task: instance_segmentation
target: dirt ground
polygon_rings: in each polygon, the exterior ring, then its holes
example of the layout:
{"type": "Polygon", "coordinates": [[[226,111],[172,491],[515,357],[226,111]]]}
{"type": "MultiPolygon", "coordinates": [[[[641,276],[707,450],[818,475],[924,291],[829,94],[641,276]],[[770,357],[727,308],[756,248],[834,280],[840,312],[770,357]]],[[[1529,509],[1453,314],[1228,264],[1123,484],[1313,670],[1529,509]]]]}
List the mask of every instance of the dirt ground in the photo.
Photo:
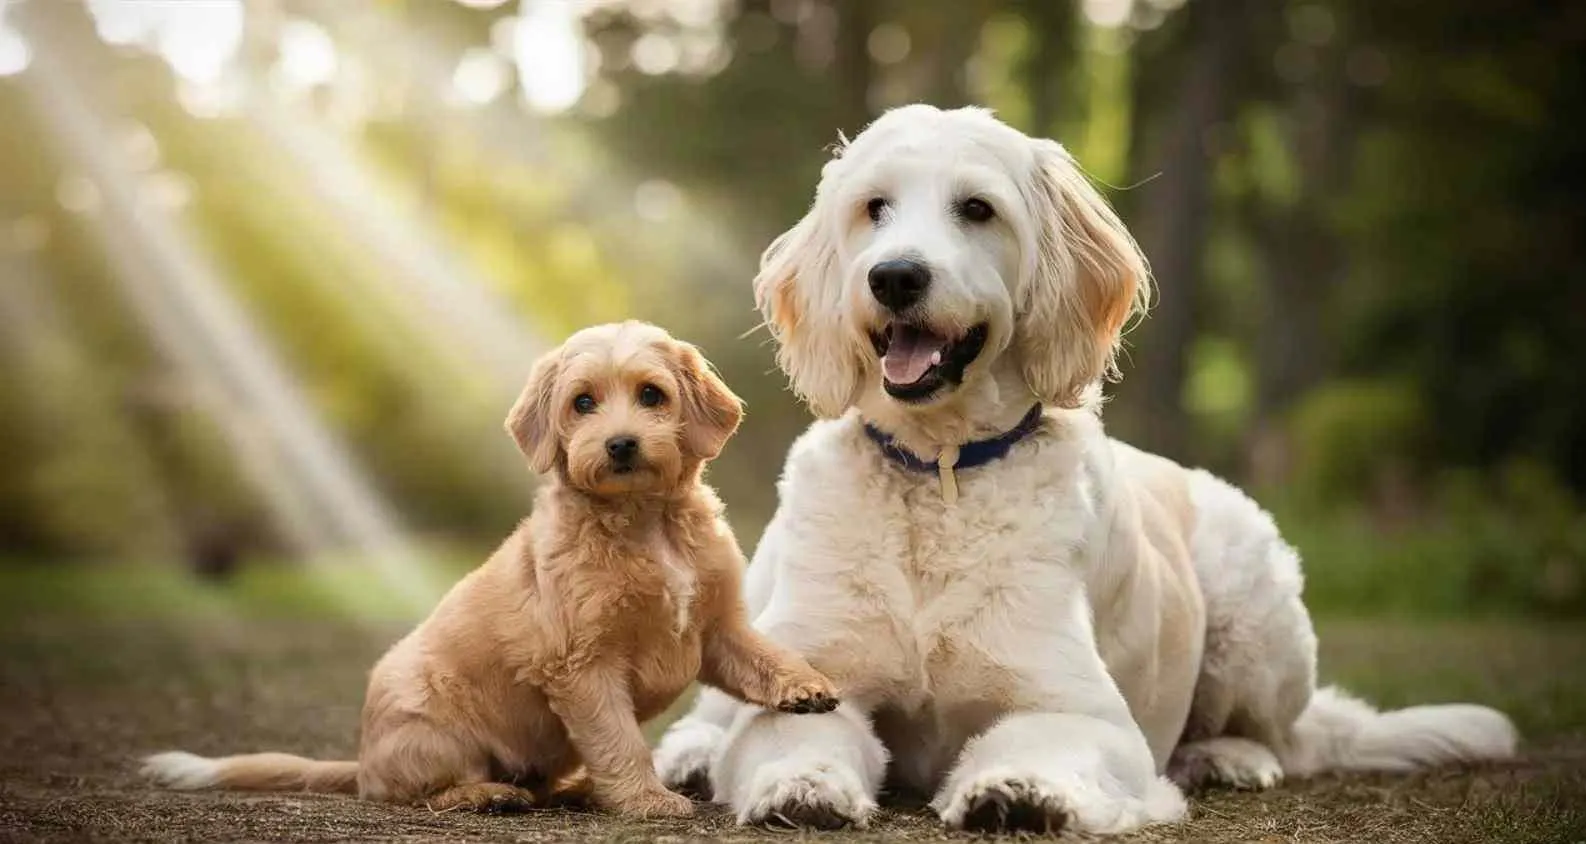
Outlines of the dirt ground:
{"type": "MultiPolygon", "coordinates": [[[[506,816],[479,816],[365,804],[346,797],[167,792],[149,788],[136,778],[136,756],[174,747],[205,753],[271,748],[341,759],[351,753],[366,668],[399,630],[327,621],[228,617],[223,610],[180,620],[145,617],[80,619],[11,617],[0,629],[0,841],[93,840],[222,840],[783,841],[804,833],[740,828],[718,807],[701,806],[699,817],[688,821],[627,822],[596,814],[555,811],[506,816]]],[[[1328,777],[1259,794],[1218,793],[1195,799],[1190,822],[1146,831],[1129,841],[1586,842],[1586,753],[1580,628],[1434,627],[1357,622],[1323,627],[1324,663],[1358,689],[1391,703],[1433,698],[1482,700],[1510,708],[1531,736],[1523,760],[1474,770],[1444,770],[1405,776],[1328,777]]],[[[830,841],[928,841],[968,837],[943,831],[932,814],[891,808],[869,830],[818,834],[830,841]]]]}

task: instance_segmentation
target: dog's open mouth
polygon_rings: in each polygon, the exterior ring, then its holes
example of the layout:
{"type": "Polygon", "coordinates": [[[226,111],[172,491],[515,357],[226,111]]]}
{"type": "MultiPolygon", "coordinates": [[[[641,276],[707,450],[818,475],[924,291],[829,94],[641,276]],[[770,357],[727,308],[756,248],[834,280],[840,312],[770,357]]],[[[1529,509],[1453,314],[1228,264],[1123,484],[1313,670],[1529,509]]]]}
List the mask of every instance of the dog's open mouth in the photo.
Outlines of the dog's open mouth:
{"type": "Polygon", "coordinates": [[[909,402],[923,401],[935,395],[944,385],[961,383],[965,369],[980,354],[987,339],[988,327],[984,323],[977,325],[959,337],[951,338],[923,325],[894,319],[881,331],[872,333],[871,340],[881,359],[884,389],[892,398],[909,402]]]}

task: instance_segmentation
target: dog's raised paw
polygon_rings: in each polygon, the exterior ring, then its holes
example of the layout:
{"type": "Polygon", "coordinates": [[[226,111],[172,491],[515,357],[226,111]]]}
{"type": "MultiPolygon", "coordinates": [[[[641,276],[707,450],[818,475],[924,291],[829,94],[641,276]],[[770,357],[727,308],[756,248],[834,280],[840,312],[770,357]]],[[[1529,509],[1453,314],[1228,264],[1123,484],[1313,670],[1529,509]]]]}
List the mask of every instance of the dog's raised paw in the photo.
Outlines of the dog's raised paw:
{"type": "Polygon", "coordinates": [[[835,697],[822,692],[817,692],[806,696],[787,698],[777,703],[777,709],[782,712],[798,714],[815,714],[831,712],[836,709],[840,701],[835,697]]]}
{"type": "Polygon", "coordinates": [[[797,714],[816,714],[830,712],[836,709],[840,702],[837,696],[837,690],[823,678],[815,678],[790,684],[783,692],[775,706],[778,711],[797,714]]]}

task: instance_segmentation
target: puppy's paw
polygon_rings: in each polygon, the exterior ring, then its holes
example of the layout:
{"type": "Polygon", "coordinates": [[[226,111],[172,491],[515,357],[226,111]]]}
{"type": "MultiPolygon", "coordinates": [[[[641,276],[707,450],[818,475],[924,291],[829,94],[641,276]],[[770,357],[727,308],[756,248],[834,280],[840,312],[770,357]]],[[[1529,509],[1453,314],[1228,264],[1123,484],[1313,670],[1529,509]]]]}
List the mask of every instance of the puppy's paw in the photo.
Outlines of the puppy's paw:
{"type": "Polygon", "coordinates": [[[811,672],[808,674],[796,675],[781,685],[773,707],[782,712],[801,714],[824,713],[833,711],[839,704],[837,689],[830,681],[818,673],[811,672]]]}
{"type": "Polygon", "coordinates": [[[692,800],[684,796],[664,789],[656,791],[648,791],[612,802],[611,807],[620,813],[645,818],[667,818],[688,817],[694,814],[695,808],[692,800]]]}

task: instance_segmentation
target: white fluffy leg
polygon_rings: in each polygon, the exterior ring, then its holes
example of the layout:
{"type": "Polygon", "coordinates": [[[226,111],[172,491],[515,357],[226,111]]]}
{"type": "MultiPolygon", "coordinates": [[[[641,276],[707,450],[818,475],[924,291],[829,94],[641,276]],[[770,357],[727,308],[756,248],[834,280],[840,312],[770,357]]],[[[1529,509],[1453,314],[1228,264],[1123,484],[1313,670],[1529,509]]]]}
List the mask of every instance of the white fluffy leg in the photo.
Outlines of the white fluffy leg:
{"type": "Polygon", "coordinates": [[[789,715],[745,707],[737,717],[712,768],[711,780],[717,799],[730,803],[740,824],[775,824],[826,829],[866,826],[875,806],[887,764],[887,751],[875,736],[866,717],[845,705],[833,712],[819,715],[789,715]]]}
{"type": "Polygon", "coordinates": [[[704,688],[693,710],[668,729],[653,754],[655,768],[662,781],[668,788],[702,799],[713,799],[710,783],[710,768],[735,714],[742,704],[717,689],[704,688]]]}
{"type": "Polygon", "coordinates": [[[1283,778],[1283,767],[1271,749],[1253,740],[1237,737],[1220,737],[1181,745],[1174,752],[1168,766],[1169,777],[1182,788],[1193,790],[1211,787],[1226,787],[1245,790],[1265,790],[1278,784],[1283,778]]]}
{"type": "Polygon", "coordinates": [[[950,827],[986,832],[1029,832],[1044,834],[1070,829],[1083,833],[1111,834],[1129,831],[1148,824],[1181,819],[1187,806],[1177,787],[1156,775],[1153,761],[1143,736],[1098,719],[1073,714],[1013,714],[970,742],[932,805],[950,827]]]}

